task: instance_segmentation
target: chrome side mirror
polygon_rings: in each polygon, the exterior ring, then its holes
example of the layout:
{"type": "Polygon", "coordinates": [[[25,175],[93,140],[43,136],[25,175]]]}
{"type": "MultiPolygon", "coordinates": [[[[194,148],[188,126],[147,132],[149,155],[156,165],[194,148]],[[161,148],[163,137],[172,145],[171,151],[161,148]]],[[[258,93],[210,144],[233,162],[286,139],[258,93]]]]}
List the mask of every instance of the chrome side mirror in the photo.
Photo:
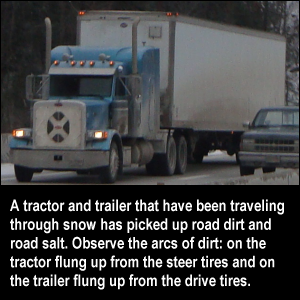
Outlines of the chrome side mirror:
{"type": "Polygon", "coordinates": [[[251,122],[250,121],[246,121],[244,122],[243,123],[243,128],[250,129],[251,125],[251,122]]]}

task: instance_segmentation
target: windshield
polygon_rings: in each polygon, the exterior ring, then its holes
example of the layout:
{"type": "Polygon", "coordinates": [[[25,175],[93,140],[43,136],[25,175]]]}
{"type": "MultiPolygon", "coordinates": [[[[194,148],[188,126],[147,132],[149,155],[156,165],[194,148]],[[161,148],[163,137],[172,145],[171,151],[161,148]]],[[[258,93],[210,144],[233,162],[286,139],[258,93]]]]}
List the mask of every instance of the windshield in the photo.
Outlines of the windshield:
{"type": "Polygon", "coordinates": [[[275,110],[271,111],[263,110],[258,114],[254,121],[254,127],[269,127],[288,126],[298,126],[299,128],[299,110],[275,110]]]}
{"type": "Polygon", "coordinates": [[[51,75],[50,80],[50,96],[65,97],[74,97],[83,96],[98,97],[102,98],[111,96],[112,84],[113,80],[113,76],[100,76],[64,75],[51,75]]]}

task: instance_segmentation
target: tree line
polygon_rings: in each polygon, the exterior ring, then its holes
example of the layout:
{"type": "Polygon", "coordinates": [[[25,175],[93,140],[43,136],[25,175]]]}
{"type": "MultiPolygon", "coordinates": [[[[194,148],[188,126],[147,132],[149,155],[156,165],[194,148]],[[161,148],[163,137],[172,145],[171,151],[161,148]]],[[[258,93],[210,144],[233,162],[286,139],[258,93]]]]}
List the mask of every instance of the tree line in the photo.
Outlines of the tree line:
{"type": "MultiPolygon", "coordinates": [[[[289,16],[288,1],[1,1],[1,133],[10,132],[13,128],[29,126],[29,107],[25,100],[25,77],[30,74],[42,74],[45,70],[45,18],[48,17],[52,20],[53,32],[52,48],[61,45],[71,45],[76,43],[76,21],[79,10],[128,10],[177,12],[184,15],[260,30],[278,33],[286,36],[288,41],[287,62],[287,68],[295,68],[299,63],[299,17],[289,16]]],[[[287,72],[287,95],[295,102],[299,97],[299,86],[295,82],[295,74],[287,72]]]]}

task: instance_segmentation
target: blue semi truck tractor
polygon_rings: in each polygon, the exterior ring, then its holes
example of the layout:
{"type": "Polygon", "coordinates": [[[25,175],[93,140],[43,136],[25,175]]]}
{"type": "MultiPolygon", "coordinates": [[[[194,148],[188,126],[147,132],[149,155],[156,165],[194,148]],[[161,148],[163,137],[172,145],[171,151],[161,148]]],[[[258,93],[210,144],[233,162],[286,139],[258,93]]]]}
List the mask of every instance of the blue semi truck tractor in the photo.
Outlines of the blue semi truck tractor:
{"type": "Polygon", "coordinates": [[[204,21],[169,13],[151,12],[88,11],[79,13],[77,29],[77,44],[73,46],[59,46],[51,50],[51,21],[46,19],[47,34],[46,45],[46,72],[42,75],[29,75],[26,80],[26,97],[32,104],[31,115],[32,127],[14,130],[10,145],[17,181],[30,182],[35,172],[46,170],[74,171],[80,174],[98,174],[104,183],[114,183],[125,167],[133,165],[145,165],[148,173],[152,175],[163,175],[184,174],[188,161],[202,162],[203,157],[213,150],[224,150],[231,156],[239,151],[240,138],[243,132],[242,122],[252,117],[260,107],[271,104],[278,105],[284,101],[285,40],[278,36],[204,21]]]}

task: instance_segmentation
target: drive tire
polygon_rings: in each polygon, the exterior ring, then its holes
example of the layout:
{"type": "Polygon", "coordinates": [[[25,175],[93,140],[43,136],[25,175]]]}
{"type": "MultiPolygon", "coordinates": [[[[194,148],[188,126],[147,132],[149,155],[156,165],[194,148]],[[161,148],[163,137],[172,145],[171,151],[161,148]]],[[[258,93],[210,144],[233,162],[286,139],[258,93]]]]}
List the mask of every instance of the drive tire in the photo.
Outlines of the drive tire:
{"type": "Polygon", "coordinates": [[[167,153],[162,155],[162,159],[160,169],[161,167],[161,175],[164,176],[170,176],[174,175],[176,166],[177,155],[176,154],[176,145],[175,141],[173,137],[169,137],[168,139],[166,152],[167,153]]]}
{"type": "Polygon", "coordinates": [[[187,165],[187,143],[185,137],[181,135],[182,136],[179,136],[175,137],[176,151],[176,163],[175,174],[181,174],[181,175],[185,173],[187,165]]]}

